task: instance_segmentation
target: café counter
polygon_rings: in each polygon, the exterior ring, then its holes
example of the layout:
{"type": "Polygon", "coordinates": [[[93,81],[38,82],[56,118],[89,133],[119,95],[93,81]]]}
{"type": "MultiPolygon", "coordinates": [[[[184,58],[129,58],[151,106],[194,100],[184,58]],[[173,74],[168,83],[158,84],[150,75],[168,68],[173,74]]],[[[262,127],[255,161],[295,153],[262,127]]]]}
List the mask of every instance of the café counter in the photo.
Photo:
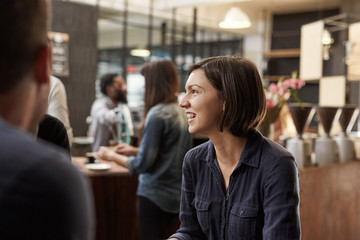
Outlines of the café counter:
{"type": "MultiPolygon", "coordinates": [[[[299,182],[300,186],[300,214],[301,220],[302,240],[316,240],[320,239],[335,240],[341,239],[354,240],[360,238],[360,161],[354,161],[346,163],[340,163],[324,166],[307,168],[299,170],[300,174],[299,182]]],[[[92,185],[95,200],[97,227],[97,240],[111,240],[118,239],[135,240],[139,239],[138,234],[138,228],[136,220],[136,198],[137,176],[130,176],[125,168],[110,162],[111,169],[104,171],[91,171],[85,168],[86,157],[73,157],[73,163],[83,171],[89,178],[92,185]]]]}
{"type": "Polygon", "coordinates": [[[120,166],[112,162],[105,162],[111,165],[110,169],[101,171],[97,170],[96,171],[87,169],[84,165],[88,158],[82,157],[72,157],[73,164],[79,168],[82,172],[88,176],[91,184],[94,197],[96,217],[96,240],[113,240],[118,239],[135,240],[139,239],[137,222],[136,217],[136,198],[137,176],[131,176],[126,168],[120,166]]]}
{"type": "Polygon", "coordinates": [[[350,161],[352,162],[331,164],[325,166],[300,169],[300,211],[302,235],[302,240],[316,240],[320,239],[335,240],[343,239],[350,240],[360,239],[360,161],[350,161]]]}

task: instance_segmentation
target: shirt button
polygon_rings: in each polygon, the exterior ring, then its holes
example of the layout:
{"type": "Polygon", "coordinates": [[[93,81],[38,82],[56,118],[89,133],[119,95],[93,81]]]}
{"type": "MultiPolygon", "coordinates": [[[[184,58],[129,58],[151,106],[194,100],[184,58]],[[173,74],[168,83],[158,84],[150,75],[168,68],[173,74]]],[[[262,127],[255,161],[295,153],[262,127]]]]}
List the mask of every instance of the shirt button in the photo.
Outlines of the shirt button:
{"type": "Polygon", "coordinates": [[[241,210],[240,215],[243,215],[243,211],[242,212],[241,210]]]}

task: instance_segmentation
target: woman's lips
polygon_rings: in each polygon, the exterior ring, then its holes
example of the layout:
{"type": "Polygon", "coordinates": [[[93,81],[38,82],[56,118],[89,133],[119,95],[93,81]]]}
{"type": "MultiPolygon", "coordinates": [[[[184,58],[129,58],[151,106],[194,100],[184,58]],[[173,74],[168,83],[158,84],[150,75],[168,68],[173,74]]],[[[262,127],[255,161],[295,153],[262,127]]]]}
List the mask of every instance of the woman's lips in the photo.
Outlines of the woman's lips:
{"type": "Polygon", "coordinates": [[[193,113],[187,113],[187,118],[190,119],[195,117],[196,115],[193,113]]]}
{"type": "Polygon", "coordinates": [[[186,113],[189,125],[191,123],[196,116],[196,114],[192,113],[188,113],[190,112],[186,113]]]}

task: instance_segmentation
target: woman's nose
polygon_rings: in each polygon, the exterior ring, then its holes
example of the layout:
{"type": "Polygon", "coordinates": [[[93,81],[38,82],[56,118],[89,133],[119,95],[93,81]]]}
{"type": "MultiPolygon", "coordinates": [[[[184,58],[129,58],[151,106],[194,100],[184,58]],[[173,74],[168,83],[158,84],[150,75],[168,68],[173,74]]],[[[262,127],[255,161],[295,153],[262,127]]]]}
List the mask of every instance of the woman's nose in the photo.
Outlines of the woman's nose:
{"type": "Polygon", "coordinates": [[[189,103],[187,99],[187,94],[186,94],[181,98],[179,103],[180,107],[185,108],[189,105],[189,103]]]}

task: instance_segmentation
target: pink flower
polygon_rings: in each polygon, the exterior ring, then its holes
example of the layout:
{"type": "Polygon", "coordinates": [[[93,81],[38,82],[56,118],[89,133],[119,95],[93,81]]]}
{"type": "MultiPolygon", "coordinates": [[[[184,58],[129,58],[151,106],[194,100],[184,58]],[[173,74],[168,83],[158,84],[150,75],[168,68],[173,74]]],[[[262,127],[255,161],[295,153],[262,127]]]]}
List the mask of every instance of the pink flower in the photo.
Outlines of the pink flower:
{"type": "Polygon", "coordinates": [[[282,83],[283,88],[287,90],[288,89],[292,87],[292,84],[291,79],[286,79],[288,80],[284,80],[282,83]]]}
{"type": "Polygon", "coordinates": [[[277,94],[279,93],[279,89],[277,85],[278,84],[272,83],[271,83],[269,87],[269,91],[274,93],[277,94]]]}
{"type": "Polygon", "coordinates": [[[276,107],[279,106],[281,107],[285,102],[289,100],[289,99],[292,94],[295,101],[301,101],[298,97],[297,90],[301,88],[305,85],[305,82],[297,77],[297,72],[293,72],[291,78],[284,80],[280,80],[276,83],[272,83],[267,87],[269,88],[265,88],[266,92],[266,103],[267,109],[271,109],[276,107]]]}
{"type": "Polygon", "coordinates": [[[266,108],[268,109],[275,108],[277,105],[277,103],[274,103],[272,99],[266,99],[266,108]]]}
{"type": "Polygon", "coordinates": [[[305,85],[305,81],[304,81],[300,79],[295,79],[295,89],[299,89],[303,87],[305,85]]]}
{"type": "Polygon", "coordinates": [[[289,78],[291,79],[288,79],[284,80],[283,84],[282,84],[284,88],[289,89],[289,88],[294,89],[298,89],[302,88],[305,84],[306,83],[302,80],[297,78],[298,79],[289,78]]]}

